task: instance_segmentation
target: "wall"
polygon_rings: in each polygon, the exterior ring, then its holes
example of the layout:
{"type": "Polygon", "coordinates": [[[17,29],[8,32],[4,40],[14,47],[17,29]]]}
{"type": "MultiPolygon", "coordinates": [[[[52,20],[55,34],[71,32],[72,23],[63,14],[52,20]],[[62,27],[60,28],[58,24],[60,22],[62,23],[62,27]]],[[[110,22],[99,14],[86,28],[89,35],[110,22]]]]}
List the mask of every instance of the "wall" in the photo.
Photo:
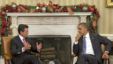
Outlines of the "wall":
{"type": "MultiPolygon", "coordinates": [[[[113,25],[113,17],[112,19],[113,15],[113,8],[107,8],[106,5],[106,0],[50,0],[53,1],[55,3],[57,3],[61,5],[70,5],[82,3],[87,3],[92,5],[96,5],[96,7],[97,7],[99,11],[101,16],[98,23],[99,26],[98,27],[99,33],[109,34],[113,34],[113,28],[112,30],[113,26],[112,23],[113,25]]],[[[23,4],[31,5],[35,5],[39,2],[43,3],[41,2],[48,3],[49,0],[0,0],[0,6],[2,6],[6,4],[11,4],[9,3],[14,2],[18,4],[20,3],[23,4]]]]}

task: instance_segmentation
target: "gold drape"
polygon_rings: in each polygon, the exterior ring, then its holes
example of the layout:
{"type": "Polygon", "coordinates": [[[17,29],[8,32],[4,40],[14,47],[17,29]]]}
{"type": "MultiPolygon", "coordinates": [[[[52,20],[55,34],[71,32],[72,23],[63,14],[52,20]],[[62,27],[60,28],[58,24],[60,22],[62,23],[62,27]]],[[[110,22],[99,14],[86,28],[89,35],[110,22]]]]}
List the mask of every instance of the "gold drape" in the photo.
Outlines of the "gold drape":
{"type": "MultiPolygon", "coordinates": [[[[75,4],[86,3],[92,5],[96,5],[96,7],[97,7],[99,11],[101,16],[98,23],[98,27],[99,33],[112,34],[113,34],[113,17],[112,19],[113,15],[113,8],[107,8],[106,5],[106,0],[51,0],[52,1],[55,3],[57,3],[61,5],[71,5],[75,4]]],[[[0,6],[2,6],[6,4],[10,4],[12,2],[16,2],[14,3],[21,4],[19,3],[23,4],[32,5],[36,5],[38,2],[43,3],[48,3],[48,1],[51,1],[49,0],[0,0],[0,6]]]]}

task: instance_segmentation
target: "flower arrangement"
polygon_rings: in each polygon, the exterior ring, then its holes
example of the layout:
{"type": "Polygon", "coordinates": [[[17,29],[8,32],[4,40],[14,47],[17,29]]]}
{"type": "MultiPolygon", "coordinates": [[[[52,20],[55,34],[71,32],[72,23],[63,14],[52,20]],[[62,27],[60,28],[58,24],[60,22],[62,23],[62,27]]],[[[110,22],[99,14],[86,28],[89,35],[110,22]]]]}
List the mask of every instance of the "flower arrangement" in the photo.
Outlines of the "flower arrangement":
{"type": "Polygon", "coordinates": [[[92,12],[92,17],[90,18],[94,19],[92,18],[96,18],[96,20],[98,20],[100,16],[98,11],[94,5],[82,4],[78,5],[66,6],[61,6],[57,4],[55,4],[51,1],[50,0],[48,4],[43,3],[39,3],[35,6],[30,6],[21,4],[17,5],[16,3],[11,3],[13,4],[9,5],[8,4],[4,6],[0,9],[0,35],[5,35],[6,29],[9,30],[11,29],[7,27],[9,27],[10,26],[11,22],[9,16],[7,19],[6,13],[10,12],[13,13],[13,12],[20,13],[61,13],[66,12],[72,14],[74,13],[72,12],[92,12]]]}

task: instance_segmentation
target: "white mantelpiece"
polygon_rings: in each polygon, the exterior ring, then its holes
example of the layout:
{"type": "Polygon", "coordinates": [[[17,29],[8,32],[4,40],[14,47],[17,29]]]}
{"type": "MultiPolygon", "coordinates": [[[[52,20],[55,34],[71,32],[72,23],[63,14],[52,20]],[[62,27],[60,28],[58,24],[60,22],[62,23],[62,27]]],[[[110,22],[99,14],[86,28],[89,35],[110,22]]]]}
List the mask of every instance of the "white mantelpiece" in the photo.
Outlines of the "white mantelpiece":
{"type": "Polygon", "coordinates": [[[7,13],[7,16],[86,16],[91,15],[91,12],[75,12],[75,13],[71,15],[68,13],[7,13]]]}
{"type": "Polygon", "coordinates": [[[74,41],[77,30],[76,28],[78,24],[78,23],[82,22],[86,22],[86,17],[92,14],[90,13],[92,12],[76,12],[72,15],[71,15],[68,13],[7,13],[7,16],[10,16],[12,18],[12,22],[11,29],[12,27],[13,36],[15,36],[19,33],[17,33],[17,28],[19,24],[28,24],[29,26],[29,35],[70,35],[73,43],[74,41]]]}

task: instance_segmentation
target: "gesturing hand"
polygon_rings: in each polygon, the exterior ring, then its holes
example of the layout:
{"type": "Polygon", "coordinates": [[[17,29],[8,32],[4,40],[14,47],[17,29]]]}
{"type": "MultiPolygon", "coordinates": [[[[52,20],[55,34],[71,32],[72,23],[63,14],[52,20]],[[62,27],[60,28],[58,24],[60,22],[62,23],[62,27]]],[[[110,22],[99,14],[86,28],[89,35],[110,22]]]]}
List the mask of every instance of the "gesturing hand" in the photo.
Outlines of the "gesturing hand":
{"type": "Polygon", "coordinates": [[[26,41],[24,41],[23,44],[25,49],[31,49],[31,45],[26,41]]]}
{"type": "Polygon", "coordinates": [[[41,52],[40,51],[42,48],[42,43],[37,44],[39,43],[37,42],[36,41],[37,51],[41,52]]]}

